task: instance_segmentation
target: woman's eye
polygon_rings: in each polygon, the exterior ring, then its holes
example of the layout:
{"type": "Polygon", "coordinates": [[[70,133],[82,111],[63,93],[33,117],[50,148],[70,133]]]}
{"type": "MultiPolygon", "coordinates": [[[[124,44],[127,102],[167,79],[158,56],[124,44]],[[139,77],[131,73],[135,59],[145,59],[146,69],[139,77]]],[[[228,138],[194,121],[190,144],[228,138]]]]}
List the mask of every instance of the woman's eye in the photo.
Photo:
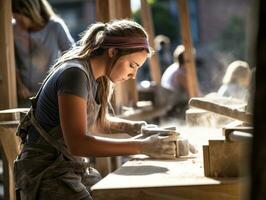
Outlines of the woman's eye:
{"type": "Polygon", "coordinates": [[[135,65],[134,64],[130,64],[130,67],[134,69],[135,67],[135,65]]]}

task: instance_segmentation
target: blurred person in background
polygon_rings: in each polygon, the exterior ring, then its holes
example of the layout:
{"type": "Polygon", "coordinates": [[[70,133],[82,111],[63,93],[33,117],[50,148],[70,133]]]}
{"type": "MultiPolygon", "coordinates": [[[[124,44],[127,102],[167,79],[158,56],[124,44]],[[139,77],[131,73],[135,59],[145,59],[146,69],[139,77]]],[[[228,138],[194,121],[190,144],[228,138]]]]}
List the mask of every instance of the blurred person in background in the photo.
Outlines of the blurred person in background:
{"type": "Polygon", "coordinates": [[[30,104],[28,98],[35,94],[38,90],[42,82],[46,76],[49,70],[61,53],[71,48],[74,43],[74,41],[70,34],[68,29],[63,20],[55,15],[54,11],[46,0],[12,0],[12,4],[14,37],[15,48],[16,68],[18,103],[19,107],[28,107],[30,104]]]}
{"type": "Polygon", "coordinates": [[[219,96],[222,96],[235,98],[247,101],[249,93],[248,91],[251,77],[251,71],[248,63],[244,61],[240,60],[237,60],[231,63],[230,63],[227,69],[223,78],[223,83],[221,87],[219,88],[218,93],[219,96]]]}
{"type": "Polygon", "coordinates": [[[164,35],[157,35],[154,40],[156,52],[157,50],[159,57],[160,65],[162,74],[166,69],[172,62],[172,56],[170,50],[170,41],[169,37],[168,37],[164,35]]]}
{"type": "Polygon", "coordinates": [[[186,106],[188,99],[188,91],[186,79],[186,74],[184,64],[184,53],[185,49],[183,45],[178,45],[175,50],[173,54],[173,58],[174,62],[166,69],[162,76],[161,81],[161,85],[164,89],[165,88],[172,92],[171,93],[173,97],[174,101],[177,106],[181,104],[186,106]]]}

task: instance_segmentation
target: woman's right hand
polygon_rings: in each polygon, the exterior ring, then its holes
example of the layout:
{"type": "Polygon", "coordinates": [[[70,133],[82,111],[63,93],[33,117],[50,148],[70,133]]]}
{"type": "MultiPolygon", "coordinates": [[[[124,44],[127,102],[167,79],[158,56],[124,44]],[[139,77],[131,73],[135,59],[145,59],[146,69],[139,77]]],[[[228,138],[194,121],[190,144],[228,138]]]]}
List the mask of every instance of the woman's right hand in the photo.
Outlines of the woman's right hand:
{"type": "Polygon", "coordinates": [[[144,143],[141,153],[145,154],[151,157],[151,158],[164,159],[175,159],[176,157],[176,147],[177,135],[175,134],[170,134],[172,133],[168,134],[158,134],[152,135],[144,139],[143,140],[144,143]]]}

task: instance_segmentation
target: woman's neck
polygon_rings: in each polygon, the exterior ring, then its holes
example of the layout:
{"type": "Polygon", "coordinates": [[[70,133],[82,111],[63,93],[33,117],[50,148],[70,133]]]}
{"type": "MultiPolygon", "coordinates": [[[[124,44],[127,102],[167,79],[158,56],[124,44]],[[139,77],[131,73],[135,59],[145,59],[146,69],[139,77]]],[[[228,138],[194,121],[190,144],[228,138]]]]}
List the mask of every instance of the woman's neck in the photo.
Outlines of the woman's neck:
{"type": "Polygon", "coordinates": [[[95,80],[102,76],[106,75],[106,73],[108,65],[107,62],[108,64],[108,59],[106,55],[104,54],[105,55],[98,56],[90,59],[91,66],[94,78],[95,78],[95,80]]]}

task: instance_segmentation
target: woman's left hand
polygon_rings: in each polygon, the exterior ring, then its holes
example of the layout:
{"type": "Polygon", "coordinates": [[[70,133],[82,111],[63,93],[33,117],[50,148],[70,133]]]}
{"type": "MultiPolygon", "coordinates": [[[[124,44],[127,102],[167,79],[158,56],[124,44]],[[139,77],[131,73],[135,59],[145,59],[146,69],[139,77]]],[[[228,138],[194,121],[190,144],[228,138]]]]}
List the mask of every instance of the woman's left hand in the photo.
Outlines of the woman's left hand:
{"type": "Polygon", "coordinates": [[[132,137],[133,137],[141,133],[142,127],[147,126],[147,122],[143,121],[133,121],[129,124],[125,124],[125,128],[124,126],[125,129],[124,129],[126,133],[132,137]]]}

